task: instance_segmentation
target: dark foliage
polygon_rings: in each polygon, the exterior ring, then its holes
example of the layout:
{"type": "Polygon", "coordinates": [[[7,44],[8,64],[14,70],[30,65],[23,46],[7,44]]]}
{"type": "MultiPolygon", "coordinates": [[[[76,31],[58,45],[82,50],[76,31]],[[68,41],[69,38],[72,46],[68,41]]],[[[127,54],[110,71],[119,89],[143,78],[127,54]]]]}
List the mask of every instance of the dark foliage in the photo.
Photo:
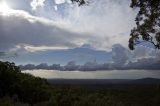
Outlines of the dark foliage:
{"type": "Polygon", "coordinates": [[[81,86],[75,85],[52,85],[48,84],[46,80],[41,78],[35,77],[31,75],[21,73],[21,72],[18,67],[13,64],[15,63],[4,62],[0,62],[0,106],[158,106],[160,103],[160,85],[127,85],[102,85],[104,86],[98,85],[81,86]]]}
{"type": "Polygon", "coordinates": [[[131,31],[129,42],[129,45],[128,45],[131,50],[134,50],[134,46],[137,44],[142,43],[140,42],[146,41],[151,43],[156,47],[154,48],[160,49],[160,1],[158,0],[132,0],[131,7],[134,8],[138,8],[139,10],[138,14],[137,15],[135,20],[136,22],[136,27],[134,27],[131,31]],[[139,40],[142,39],[142,41],[139,40]]]}
{"type": "Polygon", "coordinates": [[[25,74],[20,71],[19,67],[15,66],[15,64],[14,63],[4,62],[0,62],[0,97],[6,97],[4,96],[14,97],[12,98],[17,99],[25,103],[29,103],[31,104],[36,103],[42,101],[48,100],[50,98],[50,94],[48,90],[49,90],[49,85],[47,81],[47,80],[41,78],[35,77],[29,74],[25,74]]]}
{"type": "Polygon", "coordinates": [[[91,4],[92,3],[88,0],[69,0],[73,3],[77,3],[79,5],[77,6],[82,6],[91,4]]]}
{"type": "Polygon", "coordinates": [[[79,6],[86,4],[86,1],[84,0],[71,0],[72,3],[77,2],[79,6]]]}

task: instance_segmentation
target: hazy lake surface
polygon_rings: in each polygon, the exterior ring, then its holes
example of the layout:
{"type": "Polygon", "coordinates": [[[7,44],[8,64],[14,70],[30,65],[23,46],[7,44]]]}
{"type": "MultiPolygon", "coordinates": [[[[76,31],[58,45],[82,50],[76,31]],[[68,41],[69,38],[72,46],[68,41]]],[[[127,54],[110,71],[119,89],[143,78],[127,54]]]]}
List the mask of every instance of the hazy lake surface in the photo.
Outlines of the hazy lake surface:
{"type": "Polygon", "coordinates": [[[50,70],[27,70],[25,71],[21,71],[24,73],[29,73],[35,76],[38,76],[44,78],[51,79],[55,79],[53,78],[58,79],[56,78],[65,79],[134,79],[143,78],[147,77],[160,78],[160,71],[158,70],[112,70],[108,71],[110,70],[102,71],[66,71],[50,70]]]}

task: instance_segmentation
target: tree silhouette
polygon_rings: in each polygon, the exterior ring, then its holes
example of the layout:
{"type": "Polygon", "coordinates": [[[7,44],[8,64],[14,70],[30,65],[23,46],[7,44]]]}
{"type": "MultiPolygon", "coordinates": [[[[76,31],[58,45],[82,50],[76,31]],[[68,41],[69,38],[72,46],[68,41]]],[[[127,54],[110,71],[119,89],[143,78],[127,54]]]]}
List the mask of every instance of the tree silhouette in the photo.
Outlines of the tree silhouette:
{"type": "Polygon", "coordinates": [[[49,100],[50,96],[50,87],[46,79],[38,78],[40,77],[35,77],[29,74],[27,74],[21,73],[21,71],[19,67],[15,66],[15,64],[13,63],[8,62],[4,62],[0,61],[0,98],[3,98],[5,96],[9,96],[18,99],[23,102],[26,103],[32,104],[43,101],[48,100],[49,100]]]}
{"type": "Polygon", "coordinates": [[[134,46],[144,41],[146,41],[151,43],[156,47],[154,48],[160,49],[160,1],[158,0],[132,0],[131,5],[132,8],[138,8],[139,10],[139,11],[135,19],[136,23],[136,27],[134,27],[131,31],[130,36],[131,36],[129,40],[129,45],[128,45],[131,50],[134,50],[134,46]]]}
{"type": "Polygon", "coordinates": [[[77,2],[79,6],[83,5],[87,3],[85,0],[71,0],[72,3],[77,2]]]}

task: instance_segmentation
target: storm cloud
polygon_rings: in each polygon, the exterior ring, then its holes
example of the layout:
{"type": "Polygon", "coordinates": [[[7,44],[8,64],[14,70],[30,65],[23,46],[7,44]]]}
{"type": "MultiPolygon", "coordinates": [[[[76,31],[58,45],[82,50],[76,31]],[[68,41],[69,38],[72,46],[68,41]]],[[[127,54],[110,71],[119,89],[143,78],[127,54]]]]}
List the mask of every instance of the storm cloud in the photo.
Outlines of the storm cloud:
{"type": "Polygon", "coordinates": [[[79,7],[75,4],[72,4],[67,1],[63,0],[35,0],[25,1],[26,6],[19,0],[14,0],[14,2],[10,0],[5,0],[14,4],[23,4],[23,7],[19,6],[18,10],[22,9],[21,12],[13,9],[14,13],[7,14],[7,16],[0,15],[1,26],[0,26],[2,34],[1,36],[3,40],[9,41],[0,45],[7,48],[12,45],[13,46],[22,44],[34,47],[47,46],[56,46],[60,47],[62,46],[73,47],[82,45],[86,43],[99,50],[111,51],[113,45],[118,43],[126,46],[128,42],[128,37],[130,30],[134,25],[134,19],[136,12],[129,7],[130,3],[128,0],[120,1],[122,0],[103,0],[97,1],[91,0],[90,6],[85,6],[79,7]],[[55,5],[59,9],[55,11],[54,10],[55,5]]]}
{"type": "Polygon", "coordinates": [[[84,39],[85,37],[72,31],[72,29],[70,29],[68,30],[63,27],[64,26],[60,27],[57,25],[59,23],[55,23],[49,20],[32,16],[28,13],[24,11],[12,10],[12,14],[9,14],[9,16],[5,16],[2,14],[0,14],[0,33],[1,31],[0,38],[0,50],[3,51],[18,47],[24,47],[22,48],[29,47],[31,48],[45,46],[59,48],[68,48],[72,47],[79,46],[79,42],[83,44],[84,39]]]}
{"type": "MultiPolygon", "coordinates": [[[[82,64],[84,65],[78,65],[73,61],[67,58],[69,62],[65,65],[61,66],[60,64],[47,65],[47,63],[38,65],[30,64],[24,67],[32,69],[37,68],[64,70],[71,70],[90,71],[101,70],[140,69],[159,69],[159,59],[160,53],[151,48],[147,48],[143,46],[137,47],[135,51],[129,51],[127,48],[129,35],[130,31],[135,25],[134,19],[136,15],[136,10],[132,10],[129,6],[131,1],[125,0],[93,0],[89,6],[85,6],[79,7],[64,0],[23,0],[26,2],[22,4],[22,0],[5,0],[13,4],[16,2],[19,7],[8,10],[10,11],[0,13],[0,58],[11,56],[18,56],[17,53],[22,55],[27,55],[26,52],[33,53],[38,53],[42,51],[54,50],[58,50],[60,49],[65,51],[85,45],[90,45],[90,47],[96,51],[96,55],[99,55],[97,50],[102,50],[106,52],[106,55],[110,56],[109,52],[112,53],[112,60],[108,59],[108,63],[100,63],[92,61],[96,56],[91,53],[84,53],[84,50],[79,51],[75,56],[81,59],[84,58],[89,61],[82,64]],[[55,5],[57,9],[55,11],[55,5]]],[[[54,57],[54,55],[50,53],[48,57],[54,57]]],[[[30,57],[31,61],[37,61],[30,57]]],[[[43,57],[38,57],[41,58],[43,61],[43,57]]],[[[57,56],[61,57],[60,55],[57,56]]]]}
{"type": "Polygon", "coordinates": [[[66,65],[55,64],[51,65],[47,65],[47,63],[45,63],[38,65],[37,66],[32,64],[33,65],[20,65],[20,66],[22,70],[35,69],[43,69],[52,70],[69,71],[105,71],[122,70],[135,70],[133,69],[142,70],[147,70],[152,71],[150,70],[155,70],[159,71],[160,69],[160,60],[159,55],[160,57],[160,52],[155,52],[157,51],[151,48],[148,48],[141,46],[140,46],[136,49],[141,49],[146,53],[145,55],[141,55],[142,51],[130,51],[124,47],[118,44],[117,44],[113,46],[112,53],[112,62],[108,63],[99,63],[95,60],[88,62],[85,63],[80,65],[76,64],[76,61],[72,61],[68,62],[66,65]],[[135,57],[135,54],[139,54],[139,56],[135,57]],[[149,52],[147,53],[144,51],[148,50],[149,49],[149,52]]]}

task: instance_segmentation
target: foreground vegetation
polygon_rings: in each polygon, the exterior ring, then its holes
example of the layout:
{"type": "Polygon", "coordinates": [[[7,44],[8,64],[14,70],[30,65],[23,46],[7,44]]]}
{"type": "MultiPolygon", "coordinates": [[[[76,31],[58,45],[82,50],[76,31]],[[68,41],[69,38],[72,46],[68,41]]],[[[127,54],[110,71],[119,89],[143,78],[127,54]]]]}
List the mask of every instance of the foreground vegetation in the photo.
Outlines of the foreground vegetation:
{"type": "Polygon", "coordinates": [[[20,69],[13,64],[15,63],[4,62],[0,62],[0,106],[158,106],[160,103],[160,85],[151,85],[139,86],[131,85],[125,86],[119,85],[113,86],[106,87],[108,86],[95,86],[97,85],[89,86],[65,85],[51,85],[44,79],[32,76],[33,75],[21,73],[20,69]]]}

